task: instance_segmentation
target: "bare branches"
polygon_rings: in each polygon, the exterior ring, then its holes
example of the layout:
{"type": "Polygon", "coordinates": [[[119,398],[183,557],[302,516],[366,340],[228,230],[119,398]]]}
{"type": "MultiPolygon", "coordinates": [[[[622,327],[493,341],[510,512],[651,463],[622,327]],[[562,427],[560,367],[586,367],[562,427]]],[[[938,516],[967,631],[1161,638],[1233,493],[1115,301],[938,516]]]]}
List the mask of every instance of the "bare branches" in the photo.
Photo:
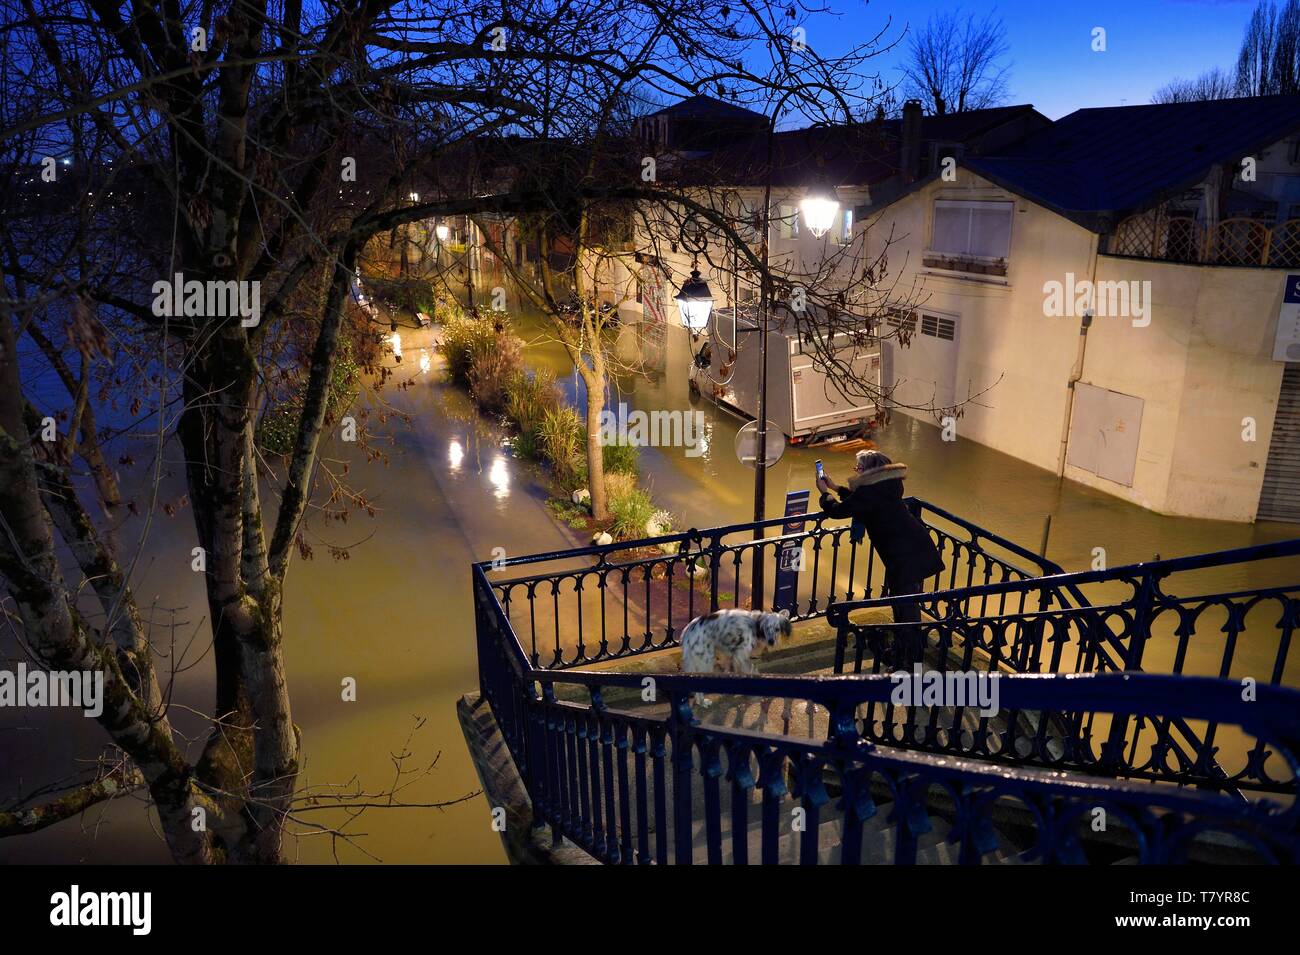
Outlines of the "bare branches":
{"type": "Polygon", "coordinates": [[[991,13],[979,19],[974,14],[961,15],[958,11],[933,15],[925,26],[914,31],[909,44],[909,60],[905,68],[908,96],[921,99],[931,113],[940,114],[978,109],[1000,105],[1006,100],[1008,67],[1005,61],[1009,50],[1004,24],[991,13]]]}
{"type": "Polygon", "coordinates": [[[47,786],[16,800],[8,806],[0,809],[0,838],[30,834],[81,814],[96,806],[137,792],[145,786],[144,776],[118,753],[115,759],[98,759],[91,779],[61,791],[62,785],[47,786]],[[60,793],[44,802],[36,801],[53,792],[60,793]]]}

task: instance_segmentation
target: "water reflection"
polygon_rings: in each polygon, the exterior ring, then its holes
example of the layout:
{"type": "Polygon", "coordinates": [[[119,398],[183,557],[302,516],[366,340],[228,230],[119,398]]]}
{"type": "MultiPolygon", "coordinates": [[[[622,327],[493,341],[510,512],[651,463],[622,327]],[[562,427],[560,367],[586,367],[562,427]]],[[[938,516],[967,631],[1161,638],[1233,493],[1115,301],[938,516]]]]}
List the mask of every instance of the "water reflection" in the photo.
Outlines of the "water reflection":
{"type": "Polygon", "coordinates": [[[454,439],[449,443],[448,450],[448,459],[451,472],[455,473],[460,471],[464,455],[464,448],[459,440],[454,439]]]}
{"type": "Polygon", "coordinates": [[[510,487],[510,473],[505,458],[501,456],[497,456],[491,465],[488,476],[493,486],[495,497],[499,500],[508,498],[510,487]]]}

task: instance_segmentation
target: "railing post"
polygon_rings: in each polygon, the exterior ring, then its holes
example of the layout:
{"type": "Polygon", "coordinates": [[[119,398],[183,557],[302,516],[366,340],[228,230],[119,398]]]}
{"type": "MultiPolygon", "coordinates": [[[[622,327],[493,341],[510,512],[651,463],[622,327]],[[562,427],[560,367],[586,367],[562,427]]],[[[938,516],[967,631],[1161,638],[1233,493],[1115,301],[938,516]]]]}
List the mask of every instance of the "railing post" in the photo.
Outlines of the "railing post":
{"type": "Polygon", "coordinates": [[[1135,597],[1133,627],[1125,660],[1125,669],[1131,671],[1140,669],[1146,641],[1149,635],[1150,615],[1155,585],[1154,575],[1148,572],[1143,575],[1135,597]]]}
{"type": "Polygon", "coordinates": [[[693,763],[691,748],[691,713],[686,692],[672,692],[668,724],[673,747],[674,862],[679,865],[692,865],[692,787],[691,778],[693,763]]]}
{"type": "MultiPolygon", "coordinates": [[[[1150,623],[1150,612],[1155,583],[1154,574],[1147,572],[1142,575],[1135,597],[1132,630],[1124,661],[1124,668],[1127,672],[1140,670],[1150,623]]],[[[1121,770],[1124,760],[1124,747],[1129,719],[1128,715],[1116,714],[1112,721],[1111,729],[1103,749],[1101,763],[1108,769],[1117,773],[1121,770]]]]}
{"type": "Polygon", "coordinates": [[[719,573],[722,550],[721,542],[718,535],[714,534],[710,536],[709,553],[710,597],[710,613],[718,612],[719,573]]]}

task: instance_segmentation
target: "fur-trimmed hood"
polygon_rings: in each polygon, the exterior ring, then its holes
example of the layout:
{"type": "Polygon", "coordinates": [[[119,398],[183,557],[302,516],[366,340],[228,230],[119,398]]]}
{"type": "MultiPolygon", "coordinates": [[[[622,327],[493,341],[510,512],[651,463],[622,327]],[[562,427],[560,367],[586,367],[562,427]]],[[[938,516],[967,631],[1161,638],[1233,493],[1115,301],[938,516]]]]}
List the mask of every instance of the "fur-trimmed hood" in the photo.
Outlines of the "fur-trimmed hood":
{"type": "Polygon", "coordinates": [[[851,491],[862,487],[876,484],[885,481],[905,478],[907,474],[907,466],[901,463],[892,463],[860,472],[855,472],[848,478],[848,486],[851,491]]]}

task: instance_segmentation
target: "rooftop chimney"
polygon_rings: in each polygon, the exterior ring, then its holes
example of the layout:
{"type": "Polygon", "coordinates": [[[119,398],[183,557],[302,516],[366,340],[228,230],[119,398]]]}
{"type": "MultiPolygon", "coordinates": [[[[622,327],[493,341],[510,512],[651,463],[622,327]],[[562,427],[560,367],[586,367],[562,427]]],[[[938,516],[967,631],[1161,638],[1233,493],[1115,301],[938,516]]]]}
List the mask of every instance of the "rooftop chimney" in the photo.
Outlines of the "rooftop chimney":
{"type": "Polygon", "coordinates": [[[902,111],[900,154],[900,171],[905,185],[914,181],[919,177],[920,161],[920,142],[922,111],[921,102],[917,99],[910,99],[905,102],[902,111]]]}

